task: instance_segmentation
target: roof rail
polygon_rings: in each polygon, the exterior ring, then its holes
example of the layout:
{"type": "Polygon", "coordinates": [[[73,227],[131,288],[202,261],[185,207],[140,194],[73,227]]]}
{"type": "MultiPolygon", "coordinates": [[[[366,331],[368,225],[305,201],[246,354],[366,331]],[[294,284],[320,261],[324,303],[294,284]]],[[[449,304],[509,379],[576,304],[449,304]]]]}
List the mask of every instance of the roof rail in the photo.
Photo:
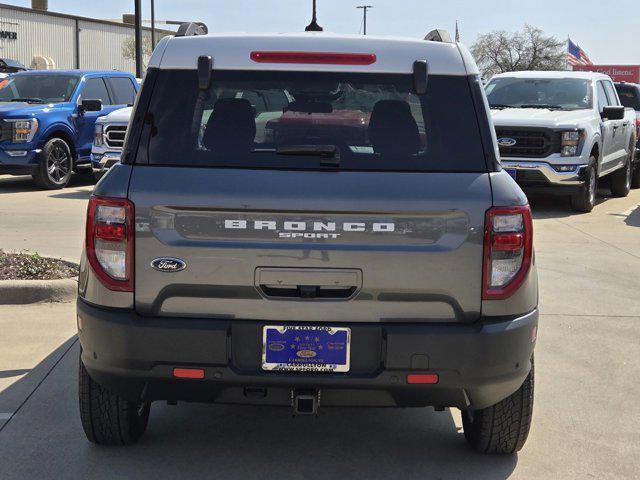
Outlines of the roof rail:
{"type": "Polygon", "coordinates": [[[441,42],[446,43],[453,43],[450,33],[446,30],[442,29],[436,29],[431,31],[425,36],[424,40],[429,41],[441,42]]]}
{"type": "Polygon", "coordinates": [[[208,32],[208,28],[205,23],[199,22],[187,22],[180,25],[175,37],[180,37],[202,35],[206,35],[208,32]]]}

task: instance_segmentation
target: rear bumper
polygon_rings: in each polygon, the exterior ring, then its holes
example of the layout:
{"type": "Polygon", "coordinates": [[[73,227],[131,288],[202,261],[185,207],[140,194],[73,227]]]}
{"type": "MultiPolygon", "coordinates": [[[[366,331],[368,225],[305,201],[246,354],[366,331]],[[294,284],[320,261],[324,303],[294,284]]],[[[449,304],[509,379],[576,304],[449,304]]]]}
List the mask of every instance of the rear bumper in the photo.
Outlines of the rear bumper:
{"type": "Polygon", "coordinates": [[[347,324],[352,330],[350,373],[343,374],[322,374],[266,372],[261,369],[262,327],[266,323],[255,321],[142,317],[130,310],[111,310],[98,308],[78,299],[79,338],[82,348],[82,360],[91,377],[98,383],[132,401],[166,400],[291,406],[292,389],[319,389],[323,406],[423,406],[470,408],[483,408],[496,403],[517,390],[529,373],[538,319],[537,310],[523,316],[507,320],[464,325],[386,324],[347,324]],[[205,369],[205,378],[200,380],[174,379],[172,375],[174,367],[196,367],[205,369]],[[440,381],[434,385],[408,385],[405,379],[409,373],[437,373],[440,381]]]}

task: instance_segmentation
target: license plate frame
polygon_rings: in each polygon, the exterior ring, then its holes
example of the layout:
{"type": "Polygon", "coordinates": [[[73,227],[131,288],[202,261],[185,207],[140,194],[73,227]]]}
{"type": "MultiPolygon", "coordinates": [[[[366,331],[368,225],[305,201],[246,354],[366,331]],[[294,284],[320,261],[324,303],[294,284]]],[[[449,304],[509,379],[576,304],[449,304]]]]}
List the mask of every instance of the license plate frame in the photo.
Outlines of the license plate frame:
{"type": "Polygon", "coordinates": [[[262,369],[266,371],[295,372],[322,373],[347,373],[350,369],[351,329],[346,327],[302,326],[264,325],[262,334],[262,369]]]}

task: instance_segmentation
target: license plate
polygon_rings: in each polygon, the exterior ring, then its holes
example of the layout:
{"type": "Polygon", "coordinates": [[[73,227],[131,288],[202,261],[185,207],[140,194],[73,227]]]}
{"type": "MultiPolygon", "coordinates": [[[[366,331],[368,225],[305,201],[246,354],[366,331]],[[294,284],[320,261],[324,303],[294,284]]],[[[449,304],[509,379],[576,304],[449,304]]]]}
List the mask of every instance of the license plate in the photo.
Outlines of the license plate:
{"type": "Polygon", "coordinates": [[[515,169],[505,168],[507,169],[503,169],[515,180],[517,175],[517,170],[515,169]]]}
{"type": "Polygon", "coordinates": [[[269,371],[328,372],[348,372],[350,365],[350,348],[351,332],[349,328],[306,326],[263,326],[263,335],[262,369],[269,371]]]}

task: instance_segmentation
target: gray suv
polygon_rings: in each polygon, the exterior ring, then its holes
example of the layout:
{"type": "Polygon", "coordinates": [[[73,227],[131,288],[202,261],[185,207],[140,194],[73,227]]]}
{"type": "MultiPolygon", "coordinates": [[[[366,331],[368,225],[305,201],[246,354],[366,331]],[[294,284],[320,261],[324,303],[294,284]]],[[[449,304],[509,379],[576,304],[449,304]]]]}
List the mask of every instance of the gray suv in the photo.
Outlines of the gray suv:
{"type": "Polygon", "coordinates": [[[525,195],[499,164],[495,134],[476,65],[465,47],[449,42],[324,35],[190,35],[165,38],[155,50],[133,113],[121,159],[97,185],[89,204],[77,310],[81,350],[79,374],[80,413],[87,439],[98,444],[132,444],[145,432],[152,401],[230,403],[289,407],[298,415],[317,414],[329,406],[461,408],[465,437],[474,448],[485,453],[511,453],[521,449],[528,435],[533,403],[533,353],[537,331],[537,278],[532,241],[532,217],[525,195]]]}

